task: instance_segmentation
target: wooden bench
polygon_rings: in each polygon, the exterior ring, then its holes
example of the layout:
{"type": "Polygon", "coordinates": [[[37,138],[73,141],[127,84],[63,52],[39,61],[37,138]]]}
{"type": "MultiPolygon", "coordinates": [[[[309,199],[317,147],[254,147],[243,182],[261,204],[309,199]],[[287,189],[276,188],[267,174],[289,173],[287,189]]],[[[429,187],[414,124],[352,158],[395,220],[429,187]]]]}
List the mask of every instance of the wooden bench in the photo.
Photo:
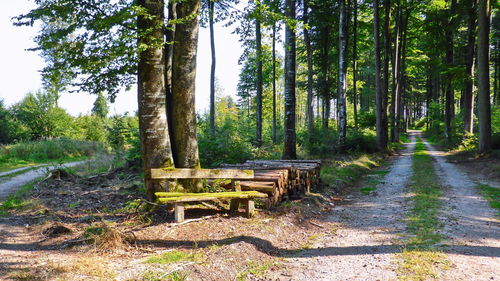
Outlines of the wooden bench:
{"type": "Polygon", "coordinates": [[[262,193],[255,191],[241,191],[240,179],[254,179],[254,174],[253,170],[223,169],[219,170],[215,169],[151,169],[151,178],[157,180],[190,179],[230,179],[233,191],[229,192],[205,193],[160,192],[155,193],[160,203],[170,203],[174,204],[175,216],[175,222],[182,222],[184,219],[184,203],[197,202],[218,200],[223,199],[231,201],[230,210],[235,211],[239,209],[240,203],[245,203],[246,207],[246,213],[249,218],[254,214],[254,198],[266,198],[267,194],[262,193]]]}

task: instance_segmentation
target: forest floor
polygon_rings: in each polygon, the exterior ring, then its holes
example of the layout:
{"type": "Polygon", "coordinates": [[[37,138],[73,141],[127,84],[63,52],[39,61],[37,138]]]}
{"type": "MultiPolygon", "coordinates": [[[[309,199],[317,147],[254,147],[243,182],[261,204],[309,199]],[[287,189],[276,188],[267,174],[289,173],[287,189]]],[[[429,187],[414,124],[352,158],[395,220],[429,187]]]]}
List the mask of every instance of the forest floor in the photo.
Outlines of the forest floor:
{"type": "Polygon", "coordinates": [[[418,134],[413,131],[410,143],[396,155],[390,157],[387,164],[368,174],[358,184],[307,196],[301,200],[285,202],[273,210],[261,210],[254,218],[248,219],[239,214],[233,215],[218,207],[194,206],[185,213],[189,223],[175,224],[163,208],[150,213],[144,213],[144,198],[138,198],[137,188],[141,181],[137,175],[124,169],[93,176],[81,177],[62,173],[38,183],[26,199],[9,201],[12,207],[0,209],[0,280],[420,280],[497,280],[500,275],[500,225],[498,210],[489,207],[487,202],[479,193],[477,186],[480,182],[500,189],[498,178],[490,174],[500,163],[496,158],[488,159],[489,170],[480,169],[484,160],[459,161],[447,155],[426,144],[440,190],[436,231],[442,239],[427,248],[409,248],[409,241],[420,235],[411,228],[417,193],[409,187],[414,183],[414,155],[418,134]],[[421,264],[430,259],[434,271],[421,273],[421,264]]]}

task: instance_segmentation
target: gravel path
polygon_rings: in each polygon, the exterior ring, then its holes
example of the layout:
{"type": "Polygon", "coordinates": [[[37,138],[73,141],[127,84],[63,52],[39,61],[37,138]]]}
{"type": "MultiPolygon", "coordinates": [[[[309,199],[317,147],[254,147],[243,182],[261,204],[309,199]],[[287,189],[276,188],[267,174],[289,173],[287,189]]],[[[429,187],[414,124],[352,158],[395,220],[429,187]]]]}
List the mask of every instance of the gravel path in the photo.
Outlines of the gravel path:
{"type": "MultiPolygon", "coordinates": [[[[62,164],[60,165],[56,165],[44,166],[37,169],[31,170],[25,173],[6,179],[0,179],[0,202],[6,198],[18,188],[22,186],[39,177],[43,176],[50,170],[60,167],[71,167],[79,165],[88,161],[86,160],[82,161],[72,162],[62,164]]],[[[11,170],[10,173],[13,173],[24,170],[20,168],[21,169],[15,169],[18,171],[11,170]]],[[[31,166],[26,168],[32,168],[31,166]]]]}
{"type": "Polygon", "coordinates": [[[352,198],[352,204],[335,207],[327,219],[328,221],[337,222],[341,225],[335,235],[324,237],[321,242],[315,244],[313,249],[302,251],[298,257],[289,259],[289,264],[285,266],[292,276],[283,280],[396,280],[395,254],[399,252],[398,242],[399,238],[398,234],[404,232],[405,226],[403,220],[405,212],[405,202],[408,195],[404,189],[412,173],[412,156],[415,144],[415,138],[412,134],[411,142],[399,157],[398,155],[392,164],[389,172],[378,186],[374,194],[352,198]]]}
{"type": "Polygon", "coordinates": [[[476,183],[472,180],[455,165],[445,161],[444,154],[425,142],[428,152],[435,160],[435,167],[437,175],[441,180],[444,187],[442,218],[444,225],[443,234],[449,238],[445,243],[450,246],[445,251],[449,259],[453,264],[452,268],[444,273],[444,280],[500,280],[500,222],[496,217],[496,210],[490,208],[487,201],[483,199],[476,188],[476,183]]]}
{"type": "Polygon", "coordinates": [[[14,169],[3,172],[0,172],[0,177],[6,176],[12,174],[23,171],[29,169],[31,169],[44,166],[45,165],[34,165],[32,166],[28,166],[14,169]]]}

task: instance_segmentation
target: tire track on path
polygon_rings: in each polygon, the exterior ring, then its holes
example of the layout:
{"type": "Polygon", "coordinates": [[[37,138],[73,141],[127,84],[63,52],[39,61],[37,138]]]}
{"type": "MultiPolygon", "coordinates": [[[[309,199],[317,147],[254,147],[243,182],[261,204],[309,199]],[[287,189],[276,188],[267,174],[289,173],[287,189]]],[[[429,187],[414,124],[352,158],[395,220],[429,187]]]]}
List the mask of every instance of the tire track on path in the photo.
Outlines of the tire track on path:
{"type": "Polygon", "coordinates": [[[400,252],[399,238],[398,234],[405,232],[406,225],[403,220],[406,212],[405,200],[409,197],[405,188],[412,174],[412,157],[415,145],[415,133],[411,132],[411,141],[401,155],[396,157],[390,168],[390,172],[385,176],[382,182],[378,185],[374,194],[367,196],[360,195],[353,198],[351,204],[335,207],[326,220],[341,224],[335,236],[327,236],[322,241],[315,244],[313,249],[303,251],[296,257],[288,259],[289,263],[284,266],[292,276],[281,280],[397,280],[396,272],[395,255],[400,252]]]}
{"type": "Polygon", "coordinates": [[[474,182],[454,164],[445,161],[444,153],[437,150],[427,142],[423,141],[429,153],[435,161],[434,165],[437,175],[441,180],[443,188],[443,206],[441,213],[444,226],[443,233],[447,238],[445,251],[448,257],[453,264],[452,268],[442,274],[444,280],[498,280],[500,273],[500,222],[496,217],[496,210],[489,207],[488,203],[479,193],[474,182]]]}

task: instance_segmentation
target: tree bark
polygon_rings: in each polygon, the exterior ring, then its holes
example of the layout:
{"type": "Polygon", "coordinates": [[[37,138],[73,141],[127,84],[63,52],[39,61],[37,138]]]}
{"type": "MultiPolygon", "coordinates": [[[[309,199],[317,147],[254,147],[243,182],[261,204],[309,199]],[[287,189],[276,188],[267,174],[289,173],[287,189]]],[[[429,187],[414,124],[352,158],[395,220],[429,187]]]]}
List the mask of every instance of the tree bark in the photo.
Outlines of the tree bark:
{"type": "Polygon", "coordinates": [[[384,96],[382,88],[381,73],[380,41],[379,14],[379,0],[374,0],[373,8],[374,12],[374,40],[375,62],[375,83],[376,105],[376,134],[377,148],[380,150],[385,150],[387,147],[387,116],[386,109],[384,106],[384,96]]]}
{"type": "Polygon", "coordinates": [[[346,103],[347,81],[347,22],[347,9],[345,0],[339,0],[340,9],[339,14],[339,63],[338,86],[338,95],[339,117],[339,137],[338,141],[339,147],[342,150],[346,143],[347,123],[347,110],[346,103]]]}
{"type": "MultiPolygon", "coordinates": [[[[390,75],[389,66],[391,55],[391,40],[390,29],[391,7],[391,0],[385,0],[384,3],[385,16],[384,19],[384,56],[383,77],[382,84],[383,102],[383,106],[385,113],[385,118],[387,121],[387,113],[389,90],[389,85],[390,75]]],[[[383,133],[388,134],[388,130],[386,128],[383,133]]],[[[388,136],[385,137],[388,138],[388,136]]]]}
{"type": "Polygon", "coordinates": [[[208,1],[209,11],[209,25],[210,35],[211,57],[211,62],[210,85],[210,134],[212,138],[215,137],[215,81],[216,59],[215,43],[214,34],[214,1],[208,1]]]}
{"type": "Polygon", "coordinates": [[[400,51],[399,38],[400,34],[402,17],[401,13],[401,4],[398,4],[396,15],[397,20],[396,21],[394,35],[394,45],[393,62],[392,89],[392,93],[390,111],[391,133],[391,142],[399,142],[399,130],[398,125],[396,119],[397,111],[399,107],[399,99],[398,93],[400,85],[400,51]]]}
{"type": "MultiPolygon", "coordinates": [[[[454,62],[453,55],[454,57],[454,52],[453,48],[454,44],[454,36],[453,32],[456,27],[454,18],[456,13],[456,0],[452,0],[451,5],[448,12],[448,24],[445,31],[445,63],[449,71],[453,66],[454,62]]],[[[450,142],[452,137],[452,120],[454,116],[454,92],[452,83],[453,77],[450,71],[446,75],[446,81],[445,104],[445,134],[448,141],[450,142]]]]}
{"type": "MultiPolygon", "coordinates": [[[[263,75],[262,52],[262,44],[261,27],[261,23],[258,14],[255,20],[256,38],[256,47],[257,63],[256,92],[256,146],[259,147],[262,145],[262,102],[263,96],[262,98],[263,88],[263,75]]],[[[257,1],[257,7],[261,6],[260,5],[260,1],[257,1]]]]}
{"type": "MultiPolygon", "coordinates": [[[[304,28],[304,42],[306,50],[307,64],[307,101],[306,108],[307,124],[308,140],[308,144],[312,144],[312,139],[314,132],[314,123],[313,94],[313,72],[312,49],[311,42],[309,33],[309,29],[304,28]]],[[[307,24],[309,20],[309,16],[308,12],[309,6],[309,0],[304,0],[303,5],[303,21],[307,24]]]]}
{"type": "Polygon", "coordinates": [[[273,23],[272,32],[273,32],[272,39],[272,70],[273,74],[272,85],[273,97],[272,95],[273,101],[273,114],[272,135],[272,139],[274,144],[278,143],[277,142],[277,108],[276,87],[276,22],[273,23]]]}
{"type": "MultiPolygon", "coordinates": [[[[177,3],[177,16],[184,21],[176,25],[175,40],[173,55],[172,90],[173,98],[173,127],[174,134],[173,139],[176,145],[176,151],[174,159],[176,168],[196,168],[200,166],[196,130],[195,93],[196,67],[197,46],[198,38],[200,0],[187,0],[177,3]]],[[[199,185],[194,183],[190,184],[185,183],[184,186],[187,190],[196,191],[199,189],[199,185]]]]}
{"type": "Polygon", "coordinates": [[[358,105],[357,100],[358,100],[357,93],[357,26],[358,22],[357,17],[357,0],[353,0],[353,12],[354,16],[353,25],[353,76],[353,113],[355,130],[358,130],[358,117],[357,110],[358,105]]]}
{"type": "Polygon", "coordinates": [[[329,56],[330,42],[329,38],[330,34],[330,30],[329,27],[325,27],[321,30],[323,31],[322,38],[322,93],[323,107],[322,114],[323,128],[326,132],[329,126],[330,107],[329,76],[329,56]]]}
{"type": "Polygon", "coordinates": [[[464,126],[464,131],[471,134],[473,133],[473,118],[474,98],[473,91],[474,69],[475,45],[476,23],[476,0],[470,0],[469,14],[468,37],[468,42],[466,54],[465,59],[465,70],[466,78],[464,90],[463,94],[464,126]]]}
{"type": "Polygon", "coordinates": [[[155,197],[154,193],[162,190],[161,184],[151,179],[151,168],[172,167],[173,163],[167,119],[166,108],[165,83],[165,63],[163,46],[157,46],[152,43],[158,40],[163,41],[164,33],[162,29],[164,17],[164,4],[163,0],[151,1],[139,0],[139,5],[145,9],[151,17],[138,16],[138,31],[153,30],[146,35],[138,37],[138,45],[147,45],[149,47],[139,53],[138,74],[138,101],[141,150],[146,191],[151,200],[155,197]]]}
{"type": "MultiPolygon", "coordinates": [[[[296,146],[295,113],[296,101],[295,93],[296,71],[296,43],[295,30],[287,24],[285,28],[285,87],[284,91],[285,101],[284,146],[283,159],[296,159],[296,146]]],[[[295,0],[286,0],[286,15],[288,19],[295,19],[295,0]]]]}
{"type": "MultiPolygon", "coordinates": [[[[177,3],[173,1],[169,1],[167,6],[168,12],[168,21],[167,26],[165,32],[165,40],[166,42],[164,46],[165,60],[165,89],[166,103],[167,119],[170,138],[172,140],[173,134],[173,110],[172,105],[173,107],[172,84],[172,74],[173,52],[173,45],[175,33],[175,21],[177,18],[176,7],[177,3]]],[[[175,143],[171,142],[172,155],[175,159],[175,143]]]]}
{"type": "Polygon", "coordinates": [[[489,34],[490,28],[491,6],[490,0],[479,0],[478,11],[478,48],[477,52],[478,74],[478,108],[479,130],[479,140],[478,151],[481,153],[485,153],[491,150],[491,119],[490,96],[490,86],[489,63],[489,34]]]}

